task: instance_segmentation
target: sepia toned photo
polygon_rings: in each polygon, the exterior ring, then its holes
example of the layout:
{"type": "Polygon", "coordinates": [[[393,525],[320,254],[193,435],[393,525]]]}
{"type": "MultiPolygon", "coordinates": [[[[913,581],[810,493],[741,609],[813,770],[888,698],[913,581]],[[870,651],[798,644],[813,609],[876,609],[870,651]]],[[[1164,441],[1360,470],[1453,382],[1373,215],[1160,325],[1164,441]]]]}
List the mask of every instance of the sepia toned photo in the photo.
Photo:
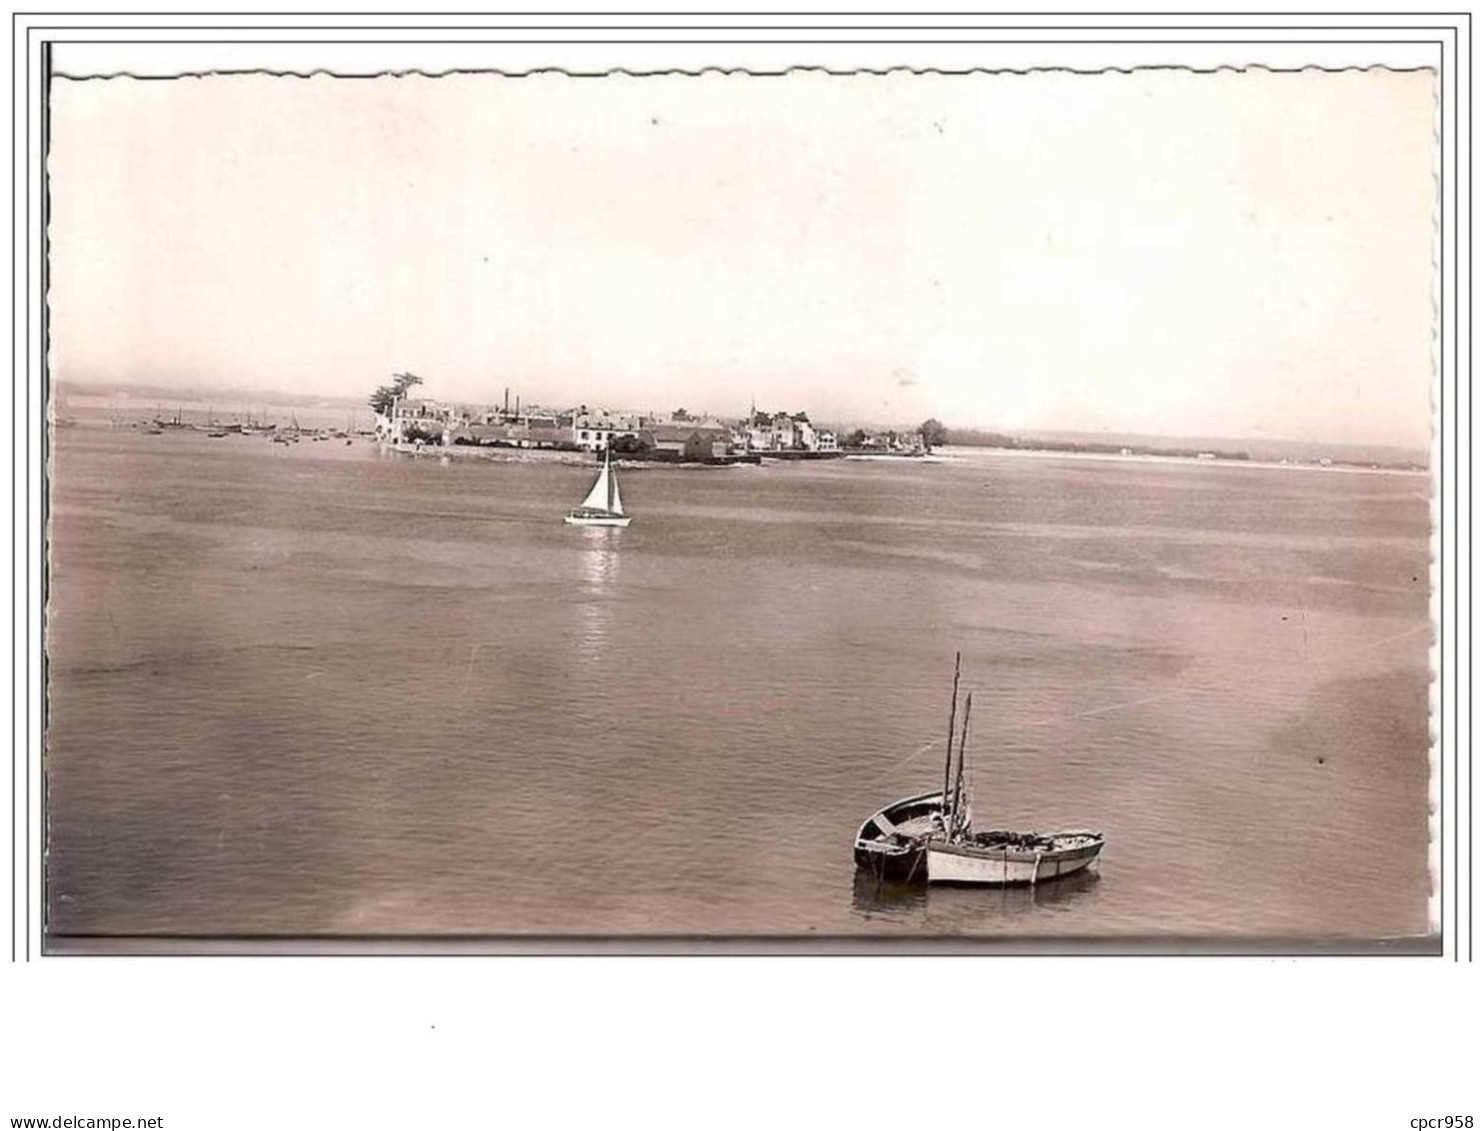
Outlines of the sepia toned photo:
{"type": "Polygon", "coordinates": [[[1433,666],[1433,429],[1439,323],[1438,73],[1431,68],[795,69],[778,71],[287,74],[217,71],[171,78],[53,73],[46,101],[45,943],[56,952],[319,946],[646,947],[1438,951],[1433,666]]]}

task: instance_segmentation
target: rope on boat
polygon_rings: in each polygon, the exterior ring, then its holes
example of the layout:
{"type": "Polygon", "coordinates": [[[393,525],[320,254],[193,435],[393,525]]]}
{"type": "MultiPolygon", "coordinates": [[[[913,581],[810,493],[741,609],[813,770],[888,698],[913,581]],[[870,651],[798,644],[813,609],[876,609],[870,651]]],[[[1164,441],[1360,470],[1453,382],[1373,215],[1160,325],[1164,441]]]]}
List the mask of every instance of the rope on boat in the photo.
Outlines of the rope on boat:
{"type": "Polygon", "coordinates": [[[908,764],[921,756],[937,745],[937,738],[932,738],[915,751],[894,765],[876,780],[883,781],[890,777],[908,764]]]}

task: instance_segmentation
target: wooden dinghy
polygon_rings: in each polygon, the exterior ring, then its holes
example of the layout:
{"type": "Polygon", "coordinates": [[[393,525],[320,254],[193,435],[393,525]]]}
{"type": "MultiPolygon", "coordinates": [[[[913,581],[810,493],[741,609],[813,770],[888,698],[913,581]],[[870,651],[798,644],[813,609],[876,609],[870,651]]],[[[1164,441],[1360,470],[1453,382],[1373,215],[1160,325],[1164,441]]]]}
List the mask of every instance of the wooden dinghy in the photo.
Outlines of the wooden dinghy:
{"type": "Polygon", "coordinates": [[[925,851],[930,837],[943,831],[944,795],[940,790],[896,801],[873,814],[860,827],[855,838],[854,857],[857,867],[883,879],[898,881],[922,881],[927,878],[925,851]]]}
{"type": "Polygon", "coordinates": [[[872,814],[860,827],[855,838],[854,857],[856,866],[882,879],[898,881],[926,881],[925,850],[930,837],[944,838],[969,826],[969,815],[966,803],[960,806],[958,792],[950,792],[949,767],[951,763],[954,720],[957,709],[961,656],[956,656],[948,732],[948,750],[942,789],[901,799],[872,814]]]}
{"type": "Polygon", "coordinates": [[[932,839],[926,846],[928,882],[1000,886],[1043,882],[1083,871],[1099,856],[1104,842],[1102,834],[1084,830],[1075,830],[1046,834],[994,830],[964,834],[956,839],[932,839]]]}

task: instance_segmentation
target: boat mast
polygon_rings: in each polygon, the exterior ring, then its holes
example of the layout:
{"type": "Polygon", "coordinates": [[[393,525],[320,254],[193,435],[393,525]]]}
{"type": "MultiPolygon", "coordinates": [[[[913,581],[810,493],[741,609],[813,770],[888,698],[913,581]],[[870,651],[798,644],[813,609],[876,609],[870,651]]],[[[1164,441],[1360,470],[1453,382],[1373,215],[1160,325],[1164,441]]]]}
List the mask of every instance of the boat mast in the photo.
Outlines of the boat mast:
{"type": "Polygon", "coordinates": [[[946,815],[949,797],[950,778],[953,754],[952,743],[960,675],[961,652],[955,652],[955,669],[949,721],[943,783],[943,788],[941,800],[943,811],[946,815]]]}
{"type": "Polygon", "coordinates": [[[607,491],[607,509],[610,513],[614,511],[614,481],[610,466],[610,449],[605,445],[605,458],[604,469],[607,491]]]}
{"type": "Polygon", "coordinates": [[[960,813],[964,782],[966,742],[972,703],[972,692],[967,696],[960,740],[958,769],[954,789],[950,833],[956,831],[960,813]]]}

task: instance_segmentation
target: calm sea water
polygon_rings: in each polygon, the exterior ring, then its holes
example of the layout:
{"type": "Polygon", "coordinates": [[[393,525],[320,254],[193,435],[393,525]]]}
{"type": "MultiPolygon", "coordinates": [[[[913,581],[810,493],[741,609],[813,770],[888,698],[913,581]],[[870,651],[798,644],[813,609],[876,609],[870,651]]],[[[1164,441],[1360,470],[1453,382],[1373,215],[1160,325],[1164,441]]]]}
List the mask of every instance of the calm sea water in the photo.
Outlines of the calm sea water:
{"type": "Polygon", "coordinates": [[[671,934],[1353,937],[1416,935],[1428,929],[1427,478],[967,453],[940,463],[846,461],[727,469],[636,469],[623,475],[629,530],[580,530],[559,522],[592,479],[582,465],[395,456],[365,441],[297,444],[77,427],[56,432],[51,526],[48,915],[55,934],[671,934]],[[880,804],[939,782],[954,650],[974,695],[969,778],[977,817],[996,826],[1101,828],[1109,838],[1098,874],[1024,891],[884,889],[854,875],[850,849],[856,825],[880,804]]]}

